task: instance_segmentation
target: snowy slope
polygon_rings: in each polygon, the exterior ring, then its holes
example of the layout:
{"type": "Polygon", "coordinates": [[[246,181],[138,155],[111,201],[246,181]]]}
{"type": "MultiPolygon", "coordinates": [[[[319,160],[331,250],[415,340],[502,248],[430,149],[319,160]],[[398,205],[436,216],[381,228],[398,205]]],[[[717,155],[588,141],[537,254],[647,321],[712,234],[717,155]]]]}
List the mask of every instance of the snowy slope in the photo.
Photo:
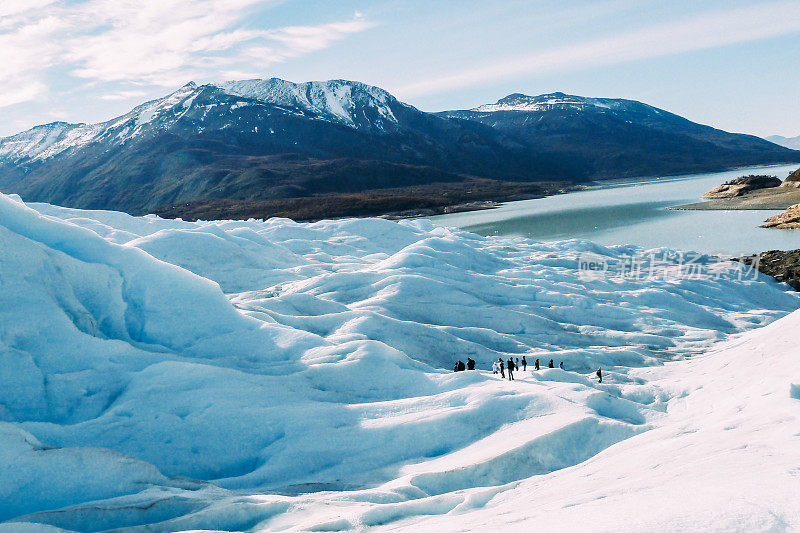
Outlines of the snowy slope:
{"type": "Polygon", "coordinates": [[[228,94],[240,96],[262,102],[290,108],[298,109],[314,114],[322,119],[341,123],[353,128],[368,127],[374,124],[380,128],[398,122],[391,109],[391,105],[402,105],[391,95],[383,89],[358,82],[343,80],[316,81],[300,83],[295,83],[276,78],[224,82],[215,85],[228,94]],[[373,123],[370,115],[380,117],[373,123]]]}
{"type": "Polygon", "coordinates": [[[203,104],[206,108],[216,106],[225,106],[230,112],[228,126],[235,126],[236,116],[233,112],[242,107],[257,105],[278,106],[293,114],[306,114],[317,119],[340,124],[356,129],[379,130],[395,127],[398,122],[392,111],[393,106],[405,106],[384,90],[358,82],[336,80],[295,83],[276,78],[271,79],[234,81],[199,86],[191,82],[165,97],[144,103],[124,115],[103,123],[93,124],[69,124],[60,122],[39,126],[18,134],[0,139],[0,160],[5,159],[12,162],[45,160],[66,152],[79,149],[93,143],[104,143],[110,146],[121,145],[152,130],[168,130],[174,127],[187,112],[200,94],[210,91],[223,95],[241,97],[241,100],[218,100],[203,104]]]}
{"type": "Polygon", "coordinates": [[[656,108],[631,100],[583,97],[556,92],[534,96],[530,96],[516,93],[503,98],[492,104],[485,104],[471,110],[478,112],[514,111],[537,112],[551,110],[562,110],[566,109],[583,110],[594,108],[609,109],[620,111],[627,111],[635,109],[649,108],[654,115],[662,112],[656,108]]]}
{"type": "MultiPolygon", "coordinates": [[[[762,329],[744,335],[690,361],[670,363],[661,368],[634,371],[630,377],[646,381],[674,399],[667,404],[667,415],[656,422],[653,429],[608,449],[587,462],[567,470],[505,486],[489,503],[476,509],[466,505],[458,515],[425,520],[424,527],[439,531],[492,529],[502,522],[514,531],[549,530],[648,531],[779,531],[800,529],[800,475],[800,355],[798,351],[800,312],[796,312],[762,329]]],[[[420,520],[416,517],[395,522],[389,529],[414,527],[420,520]]]]}
{"type": "Polygon", "coordinates": [[[631,247],[604,248],[581,240],[551,243],[485,238],[421,221],[347,220],[300,224],[285,220],[189,222],[23,203],[11,197],[0,196],[0,356],[0,523],[0,531],[31,530],[31,522],[75,530],[347,530],[367,527],[531,530],[527,519],[556,530],[569,523],[584,529],[665,528],[674,524],[765,529],[779,520],[796,527],[798,506],[780,488],[795,483],[790,445],[796,437],[797,369],[782,353],[794,337],[796,313],[717,349],[718,342],[768,323],[798,308],[798,297],[770,279],[733,280],[735,265],[704,257],[694,278],[670,276],[680,266],[669,257],[655,265],[653,279],[581,279],[578,256],[587,250],[613,261],[647,252],[631,247]],[[520,373],[513,383],[487,372],[492,359],[523,356],[564,361],[566,368],[520,373]],[[754,492],[753,476],[742,476],[738,465],[759,469],[773,486],[751,496],[749,506],[721,504],[735,491],[754,492]],[[729,483],[722,497],[690,498],[690,489],[705,490],[713,480],[729,483]],[[476,359],[480,372],[449,373],[455,359],[476,359]],[[642,511],[645,496],[668,502],[649,514],[642,511]],[[746,387],[740,385],[743,365],[759,364],[746,387]],[[607,378],[598,386],[591,371],[602,364],[607,378]]]}

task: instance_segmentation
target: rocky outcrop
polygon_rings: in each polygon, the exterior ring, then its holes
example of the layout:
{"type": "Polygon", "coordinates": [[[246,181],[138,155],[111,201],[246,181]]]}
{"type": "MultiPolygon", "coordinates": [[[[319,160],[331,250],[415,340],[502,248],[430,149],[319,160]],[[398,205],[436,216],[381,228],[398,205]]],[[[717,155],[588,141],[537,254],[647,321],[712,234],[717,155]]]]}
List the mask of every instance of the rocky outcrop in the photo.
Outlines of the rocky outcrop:
{"type": "Polygon", "coordinates": [[[782,186],[787,187],[791,187],[800,188],[800,168],[796,170],[785,179],[782,186]]]}
{"type": "Polygon", "coordinates": [[[716,187],[705,193],[702,198],[709,199],[732,198],[741,196],[750,191],[780,186],[782,182],[780,179],[774,176],[760,175],[749,175],[740,177],[716,187]]]}
{"type": "Polygon", "coordinates": [[[779,250],[771,250],[760,254],[738,258],[736,260],[756,268],[763,273],[772,276],[778,281],[785,282],[798,291],[800,291],[800,250],[781,251],[779,250]]]}
{"type": "Polygon", "coordinates": [[[800,228],[800,203],[791,206],[784,212],[769,218],[760,226],[766,228],[789,229],[793,229],[800,228]]]}

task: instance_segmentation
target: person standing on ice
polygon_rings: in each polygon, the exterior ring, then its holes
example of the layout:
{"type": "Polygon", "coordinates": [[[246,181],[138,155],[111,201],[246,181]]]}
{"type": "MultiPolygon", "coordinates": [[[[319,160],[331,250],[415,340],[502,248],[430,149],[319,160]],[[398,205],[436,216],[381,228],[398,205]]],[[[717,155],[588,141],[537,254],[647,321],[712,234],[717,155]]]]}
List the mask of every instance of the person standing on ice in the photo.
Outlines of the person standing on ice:
{"type": "Polygon", "coordinates": [[[467,369],[470,370],[474,370],[475,368],[475,361],[473,360],[474,359],[468,358],[467,365],[467,369]]]}
{"type": "Polygon", "coordinates": [[[540,368],[540,362],[538,358],[535,361],[534,366],[534,368],[537,372],[540,368]]]}
{"type": "Polygon", "coordinates": [[[515,370],[519,371],[519,362],[520,364],[519,358],[516,358],[515,365],[515,370]]]}
{"type": "Polygon", "coordinates": [[[562,360],[559,365],[560,369],[564,370],[562,369],[564,369],[564,364],[562,360]]]}
{"type": "Polygon", "coordinates": [[[554,362],[552,358],[549,362],[548,367],[550,368],[554,368],[554,362]]]}
{"type": "Polygon", "coordinates": [[[505,379],[504,368],[504,363],[501,357],[498,360],[501,377],[501,378],[505,379]]]}
{"type": "Polygon", "coordinates": [[[597,372],[596,370],[596,375],[599,379],[599,383],[602,383],[602,373],[601,368],[598,368],[597,372]]]}
{"type": "Polygon", "coordinates": [[[527,364],[526,357],[523,355],[521,363],[522,363],[523,372],[524,371],[526,371],[527,364]]]}
{"type": "Polygon", "coordinates": [[[492,368],[493,374],[497,374],[499,370],[499,365],[498,361],[494,361],[492,365],[492,368]]]}
{"type": "Polygon", "coordinates": [[[508,363],[508,379],[510,380],[514,380],[513,373],[513,372],[515,365],[513,358],[509,358],[508,363]]]}

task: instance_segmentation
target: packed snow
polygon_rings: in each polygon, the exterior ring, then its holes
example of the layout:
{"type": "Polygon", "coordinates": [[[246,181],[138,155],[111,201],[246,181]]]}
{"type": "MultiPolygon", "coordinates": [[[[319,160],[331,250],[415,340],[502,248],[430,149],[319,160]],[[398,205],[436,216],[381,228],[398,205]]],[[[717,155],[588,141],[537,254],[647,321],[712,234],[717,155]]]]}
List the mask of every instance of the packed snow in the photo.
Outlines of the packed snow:
{"type": "Polygon", "coordinates": [[[15,196],[0,198],[0,531],[180,531],[338,531],[374,529],[472,530],[591,529],[601,530],[752,529],[800,528],[800,446],[800,367],[797,354],[800,299],[788,287],[762,275],[743,276],[739,265],[701,255],[687,274],[674,254],[627,246],[605,247],[578,240],[547,243],[484,237],[418,220],[397,222],[369,219],[295,223],[287,220],[191,222],[23,203],[15,196]],[[587,253],[612,263],[659,255],[649,276],[587,276],[578,266],[587,253]],[[529,367],[510,382],[491,372],[492,361],[526,356],[529,367]],[[477,371],[452,372],[454,362],[475,359],[477,371]],[[603,384],[593,375],[602,366],[603,384]]]}

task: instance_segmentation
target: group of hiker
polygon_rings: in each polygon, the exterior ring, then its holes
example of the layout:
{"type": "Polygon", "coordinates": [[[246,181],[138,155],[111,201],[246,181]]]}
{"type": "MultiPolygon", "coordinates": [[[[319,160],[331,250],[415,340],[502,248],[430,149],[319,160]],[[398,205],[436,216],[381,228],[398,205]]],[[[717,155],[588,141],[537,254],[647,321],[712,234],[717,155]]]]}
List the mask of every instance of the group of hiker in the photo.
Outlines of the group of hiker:
{"type": "Polygon", "coordinates": [[[466,365],[460,360],[456,363],[454,368],[454,372],[469,370],[475,370],[475,361],[469,357],[466,365]]]}
{"type": "MultiPolygon", "coordinates": [[[[500,374],[504,380],[507,372],[509,380],[514,380],[513,372],[518,371],[521,365],[523,371],[526,371],[528,363],[526,358],[523,354],[521,361],[519,357],[515,359],[511,357],[506,361],[501,358],[493,362],[492,367],[493,374],[500,374]]],[[[472,358],[468,358],[466,366],[460,359],[455,365],[454,372],[475,369],[475,362],[472,358]]],[[[533,365],[534,370],[540,370],[540,360],[536,358],[533,365]]],[[[595,373],[599,380],[602,384],[602,371],[599,367],[595,373]]],[[[548,368],[555,368],[554,359],[549,359],[548,368]]],[[[559,368],[564,370],[564,361],[559,362],[559,368]]]]}

